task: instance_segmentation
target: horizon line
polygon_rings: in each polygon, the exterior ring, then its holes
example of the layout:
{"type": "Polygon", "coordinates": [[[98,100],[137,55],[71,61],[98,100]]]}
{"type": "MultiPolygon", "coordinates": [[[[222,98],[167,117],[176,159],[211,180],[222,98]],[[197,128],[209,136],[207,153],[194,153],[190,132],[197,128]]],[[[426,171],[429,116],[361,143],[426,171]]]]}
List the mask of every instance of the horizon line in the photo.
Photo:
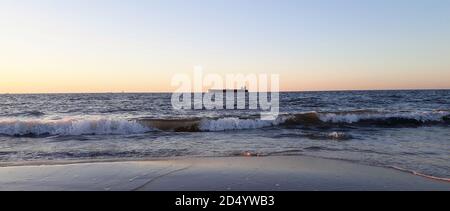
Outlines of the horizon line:
{"type": "MultiPolygon", "coordinates": [[[[278,91],[281,93],[285,93],[306,92],[340,92],[363,91],[439,91],[450,90],[450,88],[401,88],[399,89],[340,89],[318,90],[290,90],[278,91]]],[[[24,93],[26,92],[20,93],[9,92],[0,93],[0,95],[29,95],[36,94],[34,95],[45,94],[165,94],[176,93],[169,91],[142,91],[144,92],[138,91],[123,91],[119,92],[36,92],[24,93]]],[[[190,92],[193,93],[199,93],[197,92],[190,92]]],[[[205,91],[201,93],[206,93],[205,91]]]]}

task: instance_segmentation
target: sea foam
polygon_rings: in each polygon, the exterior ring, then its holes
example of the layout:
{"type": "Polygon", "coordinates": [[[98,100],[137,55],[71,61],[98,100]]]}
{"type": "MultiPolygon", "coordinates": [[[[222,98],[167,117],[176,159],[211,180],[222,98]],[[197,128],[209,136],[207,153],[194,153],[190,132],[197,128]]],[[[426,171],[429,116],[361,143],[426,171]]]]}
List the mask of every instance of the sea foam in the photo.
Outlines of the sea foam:
{"type": "Polygon", "coordinates": [[[376,120],[381,121],[379,120],[397,119],[410,120],[424,123],[431,122],[440,122],[444,121],[445,116],[447,116],[450,112],[440,111],[436,111],[432,112],[402,112],[390,113],[378,112],[356,113],[349,112],[345,113],[324,113],[318,114],[319,119],[324,122],[339,123],[357,123],[361,121],[368,120],[376,120]]]}
{"type": "Polygon", "coordinates": [[[138,134],[154,131],[189,132],[208,132],[238,130],[246,130],[288,125],[329,126],[344,124],[348,124],[366,126],[404,126],[428,124],[446,124],[449,113],[445,111],[425,112],[400,112],[394,113],[350,111],[351,112],[343,112],[325,113],[311,112],[292,114],[284,114],[273,120],[263,120],[256,118],[243,118],[233,117],[190,119],[138,119],[136,120],[100,117],[87,117],[75,119],[45,120],[37,120],[33,119],[23,120],[12,119],[0,120],[0,134],[4,135],[15,136],[72,135],[115,135],[138,134]]]}
{"type": "Polygon", "coordinates": [[[200,126],[199,126],[201,131],[217,131],[236,130],[251,129],[255,129],[274,126],[278,125],[283,122],[278,119],[273,121],[268,120],[252,119],[227,118],[222,118],[220,119],[212,120],[210,119],[201,121],[200,126]]]}
{"type": "Polygon", "coordinates": [[[14,136],[32,136],[55,135],[115,135],[130,134],[143,133],[151,130],[150,129],[134,121],[115,119],[91,118],[89,119],[73,119],[51,120],[0,120],[0,134],[14,136]]]}

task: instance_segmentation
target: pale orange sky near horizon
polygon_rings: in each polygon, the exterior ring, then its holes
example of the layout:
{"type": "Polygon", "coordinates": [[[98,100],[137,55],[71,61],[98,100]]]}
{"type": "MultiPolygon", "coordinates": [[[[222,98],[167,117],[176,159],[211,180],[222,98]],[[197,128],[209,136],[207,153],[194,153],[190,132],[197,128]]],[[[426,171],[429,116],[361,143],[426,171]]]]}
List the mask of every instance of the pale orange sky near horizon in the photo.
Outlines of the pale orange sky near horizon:
{"type": "Polygon", "coordinates": [[[276,1],[259,1],[258,5],[242,1],[177,1],[138,1],[128,4],[121,1],[106,1],[97,0],[85,1],[19,0],[0,2],[0,93],[83,93],[106,92],[171,92],[178,88],[171,86],[171,79],[176,73],[192,74],[195,65],[202,65],[207,73],[216,73],[220,75],[261,73],[280,74],[280,91],[357,90],[402,89],[450,89],[450,16],[450,2],[429,3],[417,1],[408,1],[408,8],[404,4],[387,1],[374,1],[345,3],[325,2],[276,1]]]}

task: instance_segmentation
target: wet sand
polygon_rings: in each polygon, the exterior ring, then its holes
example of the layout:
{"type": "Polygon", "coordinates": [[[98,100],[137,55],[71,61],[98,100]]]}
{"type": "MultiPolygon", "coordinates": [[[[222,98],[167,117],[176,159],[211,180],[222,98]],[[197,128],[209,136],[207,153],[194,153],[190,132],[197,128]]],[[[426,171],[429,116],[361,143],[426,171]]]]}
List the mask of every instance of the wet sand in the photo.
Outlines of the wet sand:
{"type": "Polygon", "coordinates": [[[450,183],[426,178],[393,169],[367,166],[348,162],[316,158],[296,156],[288,156],[284,157],[241,157],[219,158],[195,158],[149,161],[132,161],[64,164],[0,167],[0,191],[18,190],[33,191],[37,190],[64,191],[76,191],[80,190],[95,191],[243,191],[310,191],[323,190],[327,191],[338,190],[441,190],[450,191],[450,183]]]}

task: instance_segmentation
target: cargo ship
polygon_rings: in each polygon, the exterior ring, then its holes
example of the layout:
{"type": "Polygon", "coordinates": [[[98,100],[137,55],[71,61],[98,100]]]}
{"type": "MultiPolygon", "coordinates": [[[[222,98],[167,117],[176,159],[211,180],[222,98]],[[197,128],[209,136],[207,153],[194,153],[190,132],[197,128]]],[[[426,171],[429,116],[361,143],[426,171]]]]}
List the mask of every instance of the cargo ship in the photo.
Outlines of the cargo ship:
{"type": "Polygon", "coordinates": [[[225,93],[228,92],[232,92],[236,93],[241,92],[247,93],[249,92],[247,88],[246,87],[242,87],[239,89],[209,89],[209,93],[221,92],[225,93]]]}

